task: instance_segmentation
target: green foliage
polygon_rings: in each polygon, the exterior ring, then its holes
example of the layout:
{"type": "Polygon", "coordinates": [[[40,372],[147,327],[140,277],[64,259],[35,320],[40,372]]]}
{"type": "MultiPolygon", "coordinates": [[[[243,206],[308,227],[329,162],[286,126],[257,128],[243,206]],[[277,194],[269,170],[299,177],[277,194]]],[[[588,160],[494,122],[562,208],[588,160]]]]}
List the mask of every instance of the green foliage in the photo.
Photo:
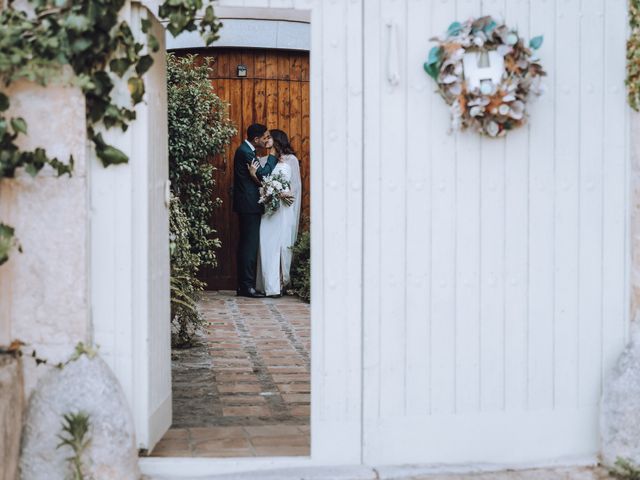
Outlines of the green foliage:
{"type": "Polygon", "coordinates": [[[97,348],[93,346],[84,344],[84,342],[78,342],[75,347],[74,351],[70,358],[64,365],[66,365],[74,361],[78,360],[81,356],[86,355],[89,359],[93,359],[98,353],[97,348]]]}
{"type": "Polygon", "coordinates": [[[619,480],[640,480],[640,469],[630,461],[619,457],[616,461],[615,466],[608,473],[613,477],[619,480]]]}
{"type": "Polygon", "coordinates": [[[171,296],[172,344],[176,347],[190,346],[194,332],[203,324],[203,319],[197,308],[196,304],[205,285],[197,279],[200,262],[198,255],[193,253],[189,241],[190,226],[189,221],[181,206],[179,199],[172,195],[170,206],[170,247],[171,269],[171,296]]]}
{"type": "MultiPolygon", "coordinates": [[[[100,124],[106,128],[118,127],[125,131],[135,116],[134,106],[142,101],[145,89],[142,77],[154,63],[150,53],[158,50],[159,42],[150,32],[150,21],[142,19],[141,29],[147,36],[147,51],[144,44],[136,40],[128,23],[117,17],[126,0],[28,0],[24,9],[15,6],[11,0],[0,12],[0,79],[5,87],[19,79],[27,79],[45,85],[54,77],[60,77],[67,67],[74,73],[73,83],[81,88],[86,100],[87,136],[94,144],[96,154],[105,166],[127,162],[128,158],[123,152],[105,142],[95,127],[100,124]],[[122,106],[115,103],[112,97],[114,80],[126,76],[131,99],[131,106],[122,106]]],[[[15,142],[19,135],[27,134],[27,125],[23,118],[7,118],[4,113],[9,109],[10,101],[6,94],[0,92],[0,178],[13,177],[17,168],[23,168],[33,176],[49,164],[60,175],[72,173],[73,157],[66,164],[48,156],[43,148],[32,151],[22,151],[15,142]]],[[[159,16],[169,20],[169,29],[174,36],[182,32],[196,30],[196,13],[202,6],[202,0],[166,0],[159,8],[159,16]]],[[[216,39],[220,25],[210,5],[198,25],[208,45],[216,39]]]]}
{"type": "Polygon", "coordinates": [[[310,250],[311,242],[310,233],[307,229],[299,235],[296,243],[293,249],[293,257],[291,271],[291,277],[292,287],[295,293],[306,302],[310,302],[311,298],[311,263],[310,250]]]}
{"type": "Polygon", "coordinates": [[[84,412],[63,414],[62,433],[57,436],[61,441],[56,448],[69,447],[74,454],[66,459],[70,467],[71,473],[68,478],[71,480],[83,480],[86,478],[85,473],[85,467],[83,463],[82,457],[84,453],[89,446],[91,441],[88,435],[90,427],[89,415],[84,412]]]}
{"type": "MultiPolygon", "coordinates": [[[[167,28],[172,35],[176,36],[183,31],[194,31],[197,27],[195,20],[198,11],[202,8],[203,4],[202,0],[167,0],[160,6],[159,13],[160,17],[170,20],[168,21],[167,28]]],[[[222,24],[215,18],[213,7],[209,4],[205,10],[204,15],[200,21],[200,32],[204,39],[207,46],[219,38],[217,34],[222,24]]]]}
{"type": "Polygon", "coordinates": [[[220,241],[215,237],[216,231],[212,229],[210,221],[213,210],[220,201],[214,198],[214,187],[213,168],[210,162],[211,156],[224,153],[231,137],[237,133],[228,116],[227,105],[214,93],[209,79],[210,67],[209,61],[197,66],[194,55],[181,58],[169,55],[167,60],[168,66],[168,95],[170,179],[173,193],[177,196],[189,222],[189,243],[192,252],[198,256],[200,265],[216,266],[215,250],[220,247],[220,241]]]}
{"type": "Polygon", "coordinates": [[[640,0],[629,0],[629,15],[630,35],[627,44],[627,78],[626,82],[628,90],[628,100],[631,107],[636,111],[640,111],[640,0]]]}
{"type": "Polygon", "coordinates": [[[20,247],[14,237],[14,228],[11,227],[0,222],[0,266],[7,261],[9,257],[9,253],[16,247],[20,252],[20,247]]]}

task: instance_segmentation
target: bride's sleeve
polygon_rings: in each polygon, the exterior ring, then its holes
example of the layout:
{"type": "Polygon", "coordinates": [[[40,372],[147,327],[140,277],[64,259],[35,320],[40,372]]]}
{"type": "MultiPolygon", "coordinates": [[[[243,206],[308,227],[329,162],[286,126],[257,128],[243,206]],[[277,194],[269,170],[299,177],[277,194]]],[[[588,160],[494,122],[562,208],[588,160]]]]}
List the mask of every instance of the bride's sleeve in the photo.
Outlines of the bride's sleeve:
{"type": "Polygon", "coordinates": [[[289,158],[289,162],[291,169],[291,190],[294,196],[294,202],[293,206],[295,209],[294,213],[295,217],[295,228],[293,236],[295,242],[295,239],[298,229],[300,218],[301,207],[302,189],[299,161],[295,155],[291,155],[289,158]]]}

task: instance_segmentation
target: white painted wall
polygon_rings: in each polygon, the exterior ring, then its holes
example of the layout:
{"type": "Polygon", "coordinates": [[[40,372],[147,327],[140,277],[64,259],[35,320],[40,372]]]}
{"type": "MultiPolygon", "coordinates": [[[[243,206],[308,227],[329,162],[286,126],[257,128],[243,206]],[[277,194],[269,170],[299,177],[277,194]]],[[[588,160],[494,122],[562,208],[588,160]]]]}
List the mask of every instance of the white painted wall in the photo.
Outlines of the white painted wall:
{"type": "Polygon", "coordinates": [[[628,185],[627,111],[624,92],[626,2],[602,0],[454,0],[412,1],[374,0],[365,3],[364,382],[364,460],[373,464],[412,463],[520,463],[579,456],[594,457],[598,449],[597,410],[603,379],[625,343],[628,321],[628,185]],[[427,39],[444,31],[451,22],[482,14],[502,16],[527,36],[546,35],[540,54],[549,73],[546,95],[531,106],[531,124],[501,140],[482,139],[471,133],[448,135],[449,113],[421,66],[431,45],[427,39]],[[385,23],[392,20],[399,28],[400,85],[392,87],[386,82],[388,45],[385,23]]]}
{"type": "MultiPolygon", "coordinates": [[[[12,104],[7,117],[22,117],[27,121],[29,135],[19,137],[20,146],[29,150],[44,147],[49,155],[65,162],[73,155],[74,161],[74,176],[58,178],[52,168],[46,167],[34,178],[22,170],[18,171],[15,179],[0,179],[0,221],[15,227],[17,237],[24,252],[13,251],[8,262],[0,266],[0,345],[8,345],[14,340],[20,340],[28,344],[24,349],[27,354],[34,350],[51,365],[68,360],[79,341],[86,342],[90,339],[89,318],[89,287],[86,274],[89,262],[87,198],[88,194],[86,129],[84,97],[79,89],[66,86],[64,79],[58,84],[45,87],[25,81],[14,82],[6,91],[12,104]]],[[[35,361],[24,359],[26,393],[30,394],[39,378],[48,372],[50,367],[44,366],[36,367],[35,361]]]]}

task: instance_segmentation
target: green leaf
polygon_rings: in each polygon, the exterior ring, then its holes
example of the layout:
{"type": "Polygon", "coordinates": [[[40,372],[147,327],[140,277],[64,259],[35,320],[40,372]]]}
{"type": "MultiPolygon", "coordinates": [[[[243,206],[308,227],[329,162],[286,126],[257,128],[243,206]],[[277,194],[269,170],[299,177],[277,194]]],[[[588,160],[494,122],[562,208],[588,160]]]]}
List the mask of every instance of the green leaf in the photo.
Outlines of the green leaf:
{"type": "Polygon", "coordinates": [[[83,52],[88,49],[92,46],[92,41],[86,38],[78,38],[72,42],[71,49],[72,47],[73,52],[78,53],[83,52]]]}
{"type": "Polygon", "coordinates": [[[429,54],[427,64],[431,65],[436,64],[441,60],[442,55],[443,51],[442,47],[436,46],[435,46],[430,50],[429,54]]]}
{"type": "Polygon", "coordinates": [[[109,61],[109,68],[120,77],[124,75],[132,63],[125,58],[117,58],[109,61]]]}
{"type": "Polygon", "coordinates": [[[159,43],[157,39],[154,35],[149,35],[148,38],[148,46],[153,52],[157,52],[159,49],[159,43]]]}
{"type": "Polygon", "coordinates": [[[0,93],[0,111],[5,111],[9,108],[9,104],[10,105],[8,96],[1,92],[0,93]]]}
{"type": "Polygon", "coordinates": [[[29,163],[25,166],[25,170],[31,177],[35,177],[39,171],[41,169],[38,169],[33,163],[29,163]]]}
{"type": "Polygon", "coordinates": [[[88,30],[90,26],[90,20],[86,16],[74,14],[73,13],[67,16],[63,24],[67,28],[77,32],[84,31],[88,30]]]}
{"type": "Polygon", "coordinates": [[[14,118],[12,119],[11,120],[11,125],[15,133],[20,133],[27,134],[27,125],[24,119],[22,118],[14,118]]]}
{"type": "Polygon", "coordinates": [[[461,23],[456,21],[452,23],[449,27],[446,33],[450,36],[456,36],[460,33],[462,29],[462,25],[461,23]]]}
{"type": "Polygon", "coordinates": [[[150,20],[146,19],[143,18],[141,21],[141,26],[142,32],[146,34],[150,30],[151,26],[152,25],[150,20]]]}
{"type": "Polygon", "coordinates": [[[149,69],[152,65],[154,60],[153,59],[150,55],[145,55],[141,57],[136,66],[136,73],[140,76],[144,75],[149,69]]]}
{"type": "Polygon", "coordinates": [[[540,48],[542,46],[544,37],[542,36],[538,36],[531,39],[529,44],[532,49],[536,50],[540,48]]]}
{"type": "Polygon", "coordinates": [[[135,105],[136,104],[142,101],[145,92],[145,88],[143,80],[139,77],[131,77],[128,81],[128,88],[132,99],[135,105]]]}
{"type": "Polygon", "coordinates": [[[97,155],[102,161],[104,166],[114,165],[119,164],[123,164],[128,162],[128,157],[120,150],[110,145],[107,145],[102,148],[96,150],[97,155]]]}
{"type": "Polygon", "coordinates": [[[216,17],[215,17],[213,8],[210,4],[205,10],[205,14],[202,20],[202,22],[206,25],[213,25],[215,21],[216,17]]]}
{"type": "Polygon", "coordinates": [[[493,20],[492,20],[484,27],[484,31],[486,34],[490,34],[497,27],[497,23],[493,20]]]}
{"type": "Polygon", "coordinates": [[[424,65],[424,69],[428,75],[432,77],[436,82],[439,74],[439,68],[434,64],[425,63],[424,65]]]}

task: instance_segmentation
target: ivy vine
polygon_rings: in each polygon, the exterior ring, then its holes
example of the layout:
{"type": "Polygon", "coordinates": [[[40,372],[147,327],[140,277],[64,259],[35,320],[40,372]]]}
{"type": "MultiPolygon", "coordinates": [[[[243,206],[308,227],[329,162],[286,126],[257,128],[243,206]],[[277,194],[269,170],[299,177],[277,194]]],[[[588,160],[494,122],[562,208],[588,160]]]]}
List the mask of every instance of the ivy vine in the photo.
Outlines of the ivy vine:
{"type": "MultiPolygon", "coordinates": [[[[104,166],[126,163],[128,159],[125,153],[106,142],[96,127],[102,124],[106,129],[121,128],[124,132],[136,116],[134,107],[143,100],[145,89],[143,76],[154,63],[150,53],[159,51],[159,41],[150,31],[150,20],[142,19],[141,30],[146,36],[145,44],[136,40],[129,24],[119,19],[118,14],[126,0],[28,0],[27,4],[33,11],[20,9],[10,0],[6,8],[0,11],[0,89],[20,79],[26,79],[44,86],[54,79],[62,79],[69,67],[73,73],[71,83],[82,90],[86,101],[87,136],[104,166]],[[112,97],[115,82],[126,77],[132,103],[126,106],[118,105],[112,97]]],[[[20,136],[28,134],[28,125],[23,118],[7,118],[11,98],[0,90],[0,179],[14,177],[17,169],[22,168],[33,177],[48,164],[59,175],[71,175],[73,170],[73,157],[64,162],[50,157],[42,147],[31,151],[21,149],[17,142],[20,136]]],[[[201,19],[196,18],[203,5],[202,0],[165,0],[159,8],[158,17],[168,21],[167,30],[175,36],[185,31],[199,30],[208,46],[215,41],[222,25],[216,17],[212,6],[208,4],[201,19]]],[[[9,250],[17,245],[12,227],[0,223],[0,265],[8,259],[9,250]]]]}
{"type": "Polygon", "coordinates": [[[628,91],[628,100],[631,107],[636,111],[640,111],[640,0],[629,0],[629,20],[630,32],[627,44],[627,78],[626,82],[628,91]]]}

